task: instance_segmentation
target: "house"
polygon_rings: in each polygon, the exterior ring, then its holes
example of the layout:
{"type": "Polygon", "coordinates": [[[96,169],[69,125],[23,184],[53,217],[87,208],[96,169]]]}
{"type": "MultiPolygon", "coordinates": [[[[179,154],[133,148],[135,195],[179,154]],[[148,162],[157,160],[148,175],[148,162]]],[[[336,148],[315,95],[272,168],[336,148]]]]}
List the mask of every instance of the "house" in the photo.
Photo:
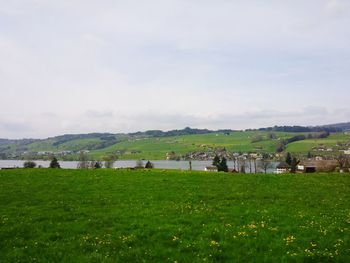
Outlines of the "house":
{"type": "Polygon", "coordinates": [[[277,165],[275,173],[280,174],[285,173],[289,173],[291,169],[291,166],[285,162],[281,162],[277,165]]]}
{"type": "Polygon", "coordinates": [[[312,163],[308,162],[310,163],[304,163],[297,165],[297,172],[300,173],[312,173],[316,172],[316,165],[312,163]]]}
{"type": "Polygon", "coordinates": [[[345,155],[350,155],[350,149],[346,150],[343,151],[345,155]]]}
{"type": "Polygon", "coordinates": [[[306,161],[302,161],[297,167],[297,172],[301,173],[305,173],[324,172],[333,171],[338,165],[337,161],[335,160],[304,160],[306,161]]]}
{"type": "Polygon", "coordinates": [[[305,166],[302,164],[298,164],[297,167],[297,172],[303,172],[305,170],[305,166]]]}
{"type": "Polygon", "coordinates": [[[253,158],[257,159],[259,156],[260,155],[256,153],[252,153],[251,152],[250,157],[253,158]]]}
{"type": "Polygon", "coordinates": [[[324,158],[321,156],[316,156],[315,159],[317,161],[322,161],[324,158]]]}
{"type": "Polygon", "coordinates": [[[207,166],[207,168],[206,166],[204,170],[210,172],[218,172],[218,168],[215,166],[207,166]]]}
{"type": "Polygon", "coordinates": [[[178,157],[177,156],[175,152],[169,152],[171,153],[167,152],[166,155],[166,160],[174,160],[178,157]]]}

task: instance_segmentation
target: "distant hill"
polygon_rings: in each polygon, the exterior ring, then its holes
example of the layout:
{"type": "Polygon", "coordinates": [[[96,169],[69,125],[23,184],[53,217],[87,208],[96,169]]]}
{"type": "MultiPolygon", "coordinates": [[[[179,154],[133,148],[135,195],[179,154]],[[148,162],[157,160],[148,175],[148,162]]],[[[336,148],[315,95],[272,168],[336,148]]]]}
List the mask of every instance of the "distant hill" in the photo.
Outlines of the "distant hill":
{"type": "Polygon", "coordinates": [[[174,152],[183,156],[192,152],[199,154],[217,149],[240,152],[264,152],[275,153],[278,144],[283,144],[281,150],[304,153],[312,150],[321,144],[331,147],[336,142],[345,142],[342,146],[345,150],[350,144],[349,135],[341,134],[342,131],[350,130],[350,123],[343,123],[311,127],[295,126],[276,126],[252,130],[238,131],[228,129],[222,130],[196,129],[187,127],[183,129],[166,131],[152,130],[142,132],[114,134],[110,133],[68,134],[42,139],[22,139],[16,140],[0,139],[0,159],[16,159],[20,158],[25,159],[49,158],[52,153],[67,160],[77,159],[80,151],[86,151],[94,158],[99,158],[107,154],[115,154],[124,159],[164,159],[167,154],[174,152]],[[335,134],[327,139],[330,133],[335,134]]]}
{"type": "Polygon", "coordinates": [[[201,134],[205,134],[217,132],[225,131],[229,132],[233,130],[222,130],[216,131],[205,129],[195,129],[188,127],[185,128],[180,130],[160,131],[162,130],[150,130],[143,132],[130,133],[127,135],[133,136],[137,136],[156,137],[164,137],[175,136],[188,135],[201,134]]]}
{"type": "Polygon", "coordinates": [[[32,143],[36,141],[38,141],[38,139],[21,139],[15,140],[5,139],[1,139],[0,137],[0,146],[14,144],[25,144],[23,145],[27,144],[32,143]]]}
{"type": "Polygon", "coordinates": [[[342,132],[348,130],[350,130],[350,122],[348,123],[344,123],[328,125],[316,126],[278,126],[263,128],[257,129],[255,130],[266,131],[270,131],[291,132],[330,132],[328,133],[335,132],[342,132]]]}
{"type": "Polygon", "coordinates": [[[350,131],[350,122],[345,122],[347,123],[341,123],[326,125],[320,126],[322,127],[329,128],[333,128],[338,129],[342,131],[350,131]]]}
{"type": "Polygon", "coordinates": [[[60,136],[52,137],[54,138],[49,138],[47,139],[52,139],[56,141],[51,145],[56,146],[57,146],[61,145],[70,141],[78,140],[91,139],[98,139],[102,142],[92,148],[97,149],[107,147],[110,145],[117,143],[117,140],[115,135],[110,133],[90,133],[88,134],[69,134],[60,136]]]}
{"type": "Polygon", "coordinates": [[[31,153],[46,155],[53,153],[67,154],[68,153],[76,153],[80,151],[94,151],[106,149],[111,146],[122,142],[142,139],[143,138],[158,138],[176,136],[208,134],[219,131],[213,131],[206,129],[194,129],[187,127],[180,130],[163,131],[159,130],[151,130],[143,132],[139,132],[124,134],[98,133],[80,134],[68,134],[52,137],[45,139],[20,139],[16,140],[4,139],[0,139],[0,158],[18,158],[24,155],[28,155],[31,156],[31,153]]]}

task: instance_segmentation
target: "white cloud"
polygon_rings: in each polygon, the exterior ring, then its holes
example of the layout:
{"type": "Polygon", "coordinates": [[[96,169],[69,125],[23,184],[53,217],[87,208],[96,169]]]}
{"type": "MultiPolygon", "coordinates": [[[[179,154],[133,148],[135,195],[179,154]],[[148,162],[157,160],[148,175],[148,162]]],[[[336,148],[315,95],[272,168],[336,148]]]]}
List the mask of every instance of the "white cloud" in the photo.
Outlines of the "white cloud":
{"type": "Polygon", "coordinates": [[[327,13],[332,16],[334,17],[338,17],[345,14],[349,11],[349,2],[345,0],[328,0],[325,7],[327,13]]]}
{"type": "MultiPolygon", "coordinates": [[[[258,125],[291,124],[323,122],[320,114],[325,114],[329,121],[347,121],[345,114],[336,113],[336,109],[347,106],[350,61],[350,29],[350,11],[346,0],[276,1],[177,0],[123,1],[46,1],[40,0],[10,1],[0,0],[0,91],[4,99],[0,105],[0,121],[17,120],[21,123],[29,123],[40,130],[40,136],[55,135],[59,133],[107,130],[111,132],[139,130],[158,128],[167,129],[197,125],[211,127],[225,126],[226,115],[235,116],[232,128],[258,125]],[[303,115],[283,114],[310,107],[308,111],[302,111],[303,115]],[[152,121],[144,122],[137,117],[143,115],[152,121]],[[53,113],[56,117],[42,116],[45,112],[53,113]]],[[[3,130],[1,136],[18,136],[11,132],[3,130]]],[[[37,135],[23,129],[22,136],[37,135]]]]}

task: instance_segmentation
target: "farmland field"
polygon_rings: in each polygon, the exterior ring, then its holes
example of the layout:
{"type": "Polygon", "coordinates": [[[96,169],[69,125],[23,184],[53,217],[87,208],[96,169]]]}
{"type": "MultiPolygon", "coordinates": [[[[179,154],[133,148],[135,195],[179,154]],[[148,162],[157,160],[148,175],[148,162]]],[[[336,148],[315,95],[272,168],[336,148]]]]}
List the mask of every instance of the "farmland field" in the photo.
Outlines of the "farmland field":
{"type": "MultiPolygon", "coordinates": [[[[253,131],[234,131],[227,134],[220,132],[215,132],[204,134],[182,135],[165,137],[135,136],[131,136],[123,134],[109,135],[108,140],[101,135],[90,134],[90,135],[62,136],[40,140],[26,144],[18,144],[0,145],[0,153],[11,156],[14,154],[22,153],[21,159],[33,159],[33,153],[49,151],[55,153],[63,151],[68,151],[72,152],[69,156],[65,156],[66,160],[77,160],[79,157],[78,151],[89,151],[89,159],[100,159],[109,154],[116,154],[120,160],[132,160],[143,159],[162,160],[166,159],[166,154],[174,151],[176,155],[184,155],[191,152],[209,152],[215,149],[225,149],[230,152],[252,152],[275,153],[277,144],[282,140],[285,140],[295,136],[302,135],[306,136],[310,133],[253,131]],[[268,138],[272,133],[275,138],[268,138]],[[254,138],[260,138],[255,141],[254,138]]],[[[310,151],[314,154],[319,154],[312,149],[321,145],[337,149],[336,145],[339,143],[350,145],[350,135],[342,133],[332,133],[328,138],[310,139],[289,143],[286,147],[285,152],[290,152],[305,155],[310,151]]],[[[50,154],[47,154],[46,158],[50,158],[50,154]]]]}
{"type": "MultiPolygon", "coordinates": [[[[278,140],[272,140],[267,138],[269,132],[248,131],[240,132],[233,132],[226,136],[224,133],[214,133],[198,135],[189,135],[169,137],[153,138],[145,138],[130,140],[126,140],[106,148],[99,150],[93,151],[89,154],[97,158],[107,153],[113,153],[117,151],[123,150],[127,151],[124,154],[119,156],[120,159],[149,159],[158,160],[165,159],[166,153],[173,151],[178,154],[185,154],[189,152],[202,151],[207,151],[211,148],[224,148],[229,151],[240,152],[268,152],[273,153],[275,151],[278,140]],[[252,138],[259,135],[262,137],[262,140],[257,142],[252,142],[252,138]]],[[[286,139],[302,133],[273,132],[279,139],[286,139]]]]}
{"type": "Polygon", "coordinates": [[[312,151],[312,148],[315,147],[322,145],[328,147],[332,147],[336,145],[340,142],[340,143],[345,142],[350,142],[350,135],[348,134],[338,133],[334,133],[329,136],[330,137],[319,139],[311,139],[294,142],[290,144],[287,145],[286,150],[288,152],[300,153],[304,153],[310,151],[312,151]]]}
{"type": "Polygon", "coordinates": [[[204,262],[350,262],[350,174],[291,174],[285,175],[233,174],[159,170],[81,170],[20,169],[18,170],[0,170],[0,262],[204,262]]]}

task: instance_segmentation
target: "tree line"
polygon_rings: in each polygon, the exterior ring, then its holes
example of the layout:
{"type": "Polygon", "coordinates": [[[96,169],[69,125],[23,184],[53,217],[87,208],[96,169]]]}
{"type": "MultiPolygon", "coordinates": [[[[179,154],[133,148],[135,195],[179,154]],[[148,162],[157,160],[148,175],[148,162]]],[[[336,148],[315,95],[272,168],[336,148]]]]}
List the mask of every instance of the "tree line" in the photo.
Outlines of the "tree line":
{"type": "MultiPolygon", "coordinates": [[[[79,157],[79,160],[77,166],[78,169],[90,169],[109,168],[113,168],[115,162],[117,161],[118,157],[115,155],[108,155],[103,157],[102,160],[89,160],[87,155],[86,154],[82,152],[79,157]]],[[[142,160],[137,160],[136,163],[135,168],[145,168],[150,169],[154,168],[154,164],[152,162],[148,161],[147,161],[145,165],[144,165],[142,160]]],[[[56,157],[52,157],[51,162],[50,160],[49,168],[61,168],[61,167],[56,157]]],[[[37,164],[33,161],[25,161],[23,165],[23,168],[36,168],[37,164]]],[[[42,166],[38,166],[39,169],[42,166]]]]}

